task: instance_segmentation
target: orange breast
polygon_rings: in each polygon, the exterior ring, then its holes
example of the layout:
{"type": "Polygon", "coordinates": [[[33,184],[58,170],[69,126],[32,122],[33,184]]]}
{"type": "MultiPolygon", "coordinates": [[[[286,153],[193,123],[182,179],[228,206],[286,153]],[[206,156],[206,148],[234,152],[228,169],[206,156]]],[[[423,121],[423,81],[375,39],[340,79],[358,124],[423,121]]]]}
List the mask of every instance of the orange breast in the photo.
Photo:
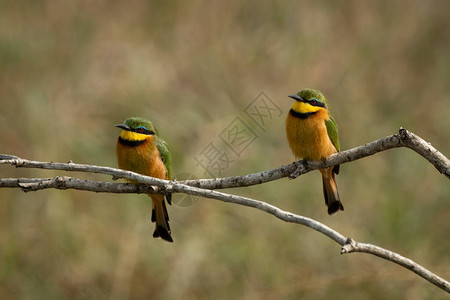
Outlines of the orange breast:
{"type": "Polygon", "coordinates": [[[141,174],[163,179],[168,179],[167,170],[152,139],[149,139],[140,145],[133,147],[123,145],[118,142],[116,148],[116,152],[118,161],[118,165],[120,169],[132,171],[141,174]]]}
{"type": "Polygon", "coordinates": [[[337,152],[328,135],[325,123],[325,120],[328,119],[328,114],[324,109],[305,119],[298,118],[293,116],[289,113],[286,120],[286,129],[287,137],[290,147],[296,158],[315,160],[328,157],[330,155],[337,152]]]}

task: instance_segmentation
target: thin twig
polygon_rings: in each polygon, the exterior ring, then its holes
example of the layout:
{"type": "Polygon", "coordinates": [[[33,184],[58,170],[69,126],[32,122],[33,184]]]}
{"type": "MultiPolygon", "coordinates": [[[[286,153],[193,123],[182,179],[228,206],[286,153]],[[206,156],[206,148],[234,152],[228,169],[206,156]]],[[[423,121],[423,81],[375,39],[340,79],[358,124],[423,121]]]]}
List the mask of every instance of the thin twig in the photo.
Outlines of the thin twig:
{"type": "MultiPolygon", "coordinates": [[[[294,178],[314,170],[321,168],[325,168],[357,160],[392,148],[405,147],[409,148],[421,155],[434,165],[438,171],[450,179],[450,160],[428,143],[416,135],[404,129],[400,129],[399,134],[388,136],[367,144],[334,154],[322,161],[299,161],[271,170],[240,176],[236,176],[220,178],[191,180],[180,181],[177,183],[208,189],[220,189],[238,187],[244,187],[259,184],[276,180],[286,177],[294,178]]],[[[96,173],[112,175],[114,179],[121,178],[128,178],[142,183],[159,186],[166,186],[170,181],[145,176],[131,172],[107,167],[90,165],[83,164],[43,162],[27,160],[15,156],[0,154],[0,164],[11,164],[17,167],[35,168],[96,173]]]]}
{"type": "Polygon", "coordinates": [[[358,252],[368,253],[379,257],[397,264],[404,267],[409,270],[415,273],[444,290],[450,293],[450,283],[412,260],[402,256],[394,252],[385,249],[375,245],[357,242],[349,237],[346,242],[343,246],[341,250],[341,254],[349,253],[358,252]]]}
{"type": "Polygon", "coordinates": [[[349,162],[373,155],[379,152],[394,148],[403,147],[409,148],[421,155],[434,165],[439,172],[450,179],[450,160],[424,140],[413,133],[401,128],[398,134],[391,135],[361,146],[357,147],[334,154],[322,161],[298,161],[276,169],[240,176],[236,176],[221,178],[190,180],[182,181],[182,183],[193,186],[211,189],[217,189],[249,186],[263,183],[287,177],[292,179],[316,169],[325,168],[349,162]]]}
{"type": "Polygon", "coordinates": [[[0,188],[20,188],[22,191],[27,192],[49,189],[58,189],[62,190],[71,189],[95,192],[100,193],[123,193],[152,194],[158,192],[158,188],[154,186],[149,185],[125,183],[115,183],[98,181],[86,180],[65,176],[59,176],[52,178],[0,178],[0,188]]]}
{"type": "Polygon", "coordinates": [[[160,187],[127,183],[115,183],[86,180],[65,176],[59,176],[52,178],[8,178],[0,179],[0,187],[20,188],[26,192],[34,191],[52,188],[61,190],[72,189],[96,192],[121,193],[182,193],[209,198],[256,208],[273,215],[278,218],[286,222],[302,224],[321,232],[341,245],[345,243],[346,239],[345,237],[323,224],[315,220],[284,211],[274,206],[264,202],[245,197],[225,193],[212,190],[198,188],[174,182],[169,182],[164,188],[163,192],[160,187]]]}
{"type": "MultiPolygon", "coordinates": [[[[207,190],[176,183],[165,186],[165,191],[173,193],[181,192],[187,194],[199,196],[255,208],[270,214],[281,220],[291,223],[301,224],[317,231],[323,234],[342,246],[341,253],[363,252],[372,254],[393,262],[410,270],[442,289],[450,293],[450,283],[417,263],[396,253],[377,246],[357,242],[349,238],[345,238],[342,234],[315,220],[285,211],[279,208],[264,202],[241,196],[233,195],[211,190],[207,190]]],[[[64,190],[71,189],[100,192],[119,193],[155,193],[160,192],[157,187],[124,183],[114,183],[85,180],[64,176],[60,176],[53,178],[20,178],[22,179],[10,178],[0,179],[0,187],[18,187],[27,192],[51,188],[64,190]]]]}
{"type": "Polygon", "coordinates": [[[252,207],[268,213],[284,221],[304,225],[322,233],[342,246],[341,253],[361,252],[370,253],[398,264],[410,270],[444,290],[450,293],[450,283],[415,262],[400,255],[374,245],[358,243],[348,238],[318,221],[288,212],[267,203],[249,198],[211,190],[224,188],[248,186],[275,180],[285,177],[295,178],[301,175],[316,169],[328,167],[352,161],[389,149],[400,147],[408,147],[424,157],[437,168],[439,172],[450,178],[450,161],[442,154],[422,139],[404,129],[400,129],[399,134],[386,137],[359,147],[337,153],[322,161],[300,161],[272,170],[241,176],[236,176],[224,178],[178,181],[169,181],[146,176],[131,172],[107,167],[70,163],[65,164],[61,163],[30,161],[11,155],[0,154],[0,164],[9,164],[19,167],[36,168],[97,173],[111,175],[115,178],[127,178],[142,183],[137,185],[133,184],[104,182],[87,180],[64,176],[58,176],[54,178],[6,178],[0,179],[0,187],[15,187],[27,192],[51,188],[60,189],[73,189],[97,192],[120,193],[184,193],[252,207]]]}

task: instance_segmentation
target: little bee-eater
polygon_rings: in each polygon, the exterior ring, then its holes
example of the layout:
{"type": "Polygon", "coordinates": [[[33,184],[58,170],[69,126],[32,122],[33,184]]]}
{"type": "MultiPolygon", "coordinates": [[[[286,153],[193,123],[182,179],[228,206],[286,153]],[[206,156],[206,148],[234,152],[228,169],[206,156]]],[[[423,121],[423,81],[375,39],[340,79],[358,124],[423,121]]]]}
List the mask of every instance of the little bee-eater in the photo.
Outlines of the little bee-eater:
{"type": "MultiPolygon", "coordinates": [[[[286,121],[286,128],[287,138],[291,149],[297,159],[317,160],[324,159],[331,155],[340,151],[337,125],[330,112],[327,100],[320,91],[312,89],[303,89],[295,95],[288,96],[296,101],[293,105],[288,114],[286,121]]],[[[344,209],[340,199],[334,175],[339,173],[339,165],[325,169],[321,169],[325,203],[328,207],[328,214],[332,215],[338,211],[344,209]]]]}
{"type": "MultiPolygon", "coordinates": [[[[156,129],[149,120],[133,117],[128,119],[122,124],[114,125],[123,130],[118,139],[116,148],[116,152],[119,168],[122,169],[157,178],[171,180],[171,156],[166,142],[160,138],[156,129]]],[[[160,237],[169,242],[173,242],[169,222],[169,218],[164,199],[164,195],[160,194],[149,194],[153,202],[153,206],[151,221],[157,223],[153,235],[155,238],[160,237]]],[[[169,204],[171,204],[171,196],[169,193],[166,197],[169,204]]]]}

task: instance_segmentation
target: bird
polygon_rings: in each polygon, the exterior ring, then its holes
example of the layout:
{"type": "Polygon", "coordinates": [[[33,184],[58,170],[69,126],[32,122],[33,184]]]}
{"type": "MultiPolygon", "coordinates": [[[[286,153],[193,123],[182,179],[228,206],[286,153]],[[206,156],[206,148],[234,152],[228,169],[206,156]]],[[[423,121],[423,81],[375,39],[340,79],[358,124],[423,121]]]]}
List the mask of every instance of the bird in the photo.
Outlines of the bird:
{"type": "MultiPolygon", "coordinates": [[[[324,95],[319,91],[314,89],[306,88],[293,95],[287,96],[295,100],[295,101],[286,118],[286,133],[289,146],[296,158],[308,160],[320,160],[340,151],[337,123],[332,117],[328,103],[324,95]]],[[[323,192],[329,216],[345,209],[341,203],[335,178],[335,174],[339,174],[339,165],[323,169],[319,169],[322,174],[323,192]]]]}
{"type": "MultiPolygon", "coordinates": [[[[159,135],[157,130],[149,120],[138,117],[132,117],[127,119],[121,124],[114,125],[122,130],[117,140],[116,151],[118,165],[120,169],[131,171],[144,175],[167,180],[171,180],[171,154],[167,144],[159,135]]],[[[148,194],[152,200],[152,214],[151,219],[155,224],[155,229],[153,235],[154,239],[160,237],[164,240],[169,242],[173,242],[169,222],[169,218],[163,194],[148,194]]],[[[171,205],[171,194],[166,194],[166,200],[171,205]]],[[[135,181],[126,179],[128,182],[135,183],[135,181]]]]}

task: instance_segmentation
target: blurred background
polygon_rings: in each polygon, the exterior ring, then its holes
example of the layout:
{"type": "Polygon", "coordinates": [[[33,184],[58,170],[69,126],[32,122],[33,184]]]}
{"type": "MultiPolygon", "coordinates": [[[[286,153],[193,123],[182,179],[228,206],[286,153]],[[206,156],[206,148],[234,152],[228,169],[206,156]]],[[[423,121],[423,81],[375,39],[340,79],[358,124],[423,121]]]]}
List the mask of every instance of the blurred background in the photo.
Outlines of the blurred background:
{"type": "MultiPolygon", "coordinates": [[[[130,1],[7,0],[0,3],[0,152],[40,161],[73,162],[116,167],[115,145],[119,130],[113,126],[130,116],[142,116],[152,120],[173,151],[173,172],[177,178],[241,175],[279,167],[294,160],[285,138],[284,119],[293,102],[286,96],[306,87],[319,89],[326,95],[339,126],[341,149],[348,149],[397,132],[401,126],[421,136],[448,157],[450,124],[450,2],[446,1],[222,1],[130,1]]],[[[286,223],[257,210],[208,199],[188,199],[178,196],[169,210],[174,244],[151,238],[154,226],[150,221],[151,203],[146,195],[119,195],[53,190],[25,193],[17,189],[0,189],[0,299],[331,299],[443,299],[448,294],[403,268],[368,254],[340,255],[340,247],[330,239],[306,227],[286,223]]],[[[441,276],[450,280],[450,181],[411,149],[395,149],[343,165],[337,180],[345,210],[332,218],[326,214],[319,172],[312,172],[292,181],[284,179],[254,187],[226,190],[231,193],[247,196],[317,220],[352,238],[384,247],[411,258],[441,276]]],[[[108,176],[16,168],[2,164],[0,177],[50,177],[63,174],[89,179],[111,181],[108,176]]]]}

